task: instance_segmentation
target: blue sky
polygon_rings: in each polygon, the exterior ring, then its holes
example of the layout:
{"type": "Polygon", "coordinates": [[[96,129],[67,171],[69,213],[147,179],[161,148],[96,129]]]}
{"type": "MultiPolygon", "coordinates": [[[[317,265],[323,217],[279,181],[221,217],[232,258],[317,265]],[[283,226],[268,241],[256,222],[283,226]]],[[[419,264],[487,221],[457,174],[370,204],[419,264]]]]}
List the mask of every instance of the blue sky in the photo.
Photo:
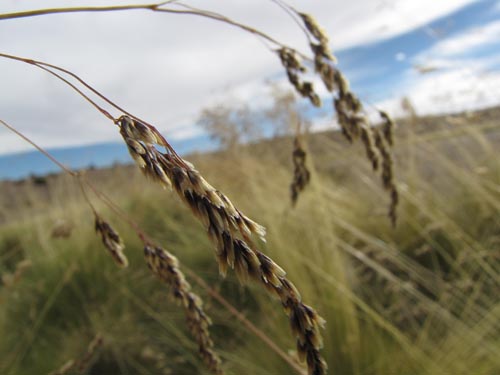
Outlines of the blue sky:
{"type": "MultiPolygon", "coordinates": [[[[122,14],[55,16],[3,21],[0,25],[1,52],[36,58],[64,66],[80,74],[127,109],[155,124],[174,143],[181,143],[185,151],[207,146],[205,137],[195,123],[200,109],[220,103],[246,103],[257,109],[269,103],[270,90],[262,81],[271,79],[286,85],[286,80],[279,62],[256,38],[210,21],[172,17],[168,21],[155,15],[122,14]],[[123,28],[132,21],[138,30],[123,28]]],[[[439,1],[383,0],[319,1],[295,2],[294,6],[316,15],[331,36],[332,46],[340,67],[368,108],[382,108],[396,116],[401,115],[400,100],[407,96],[420,114],[445,113],[491,106],[500,102],[500,1],[443,0],[439,1]]],[[[0,59],[2,82],[0,93],[0,117],[46,148],[64,148],[60,155],[69,165],[81,166],[83,159],[95,165],[105,165],[123,159],[124,153],[97,146],[85,149],[81,146],[120,143],[116,129],[63,85],[31,67],[0,59]],[[86,155],[78,160],[77,152],[86,155]]],[[[243,1],[232,9],[229,0],[197,2],[221,10],[226,14],[262,29],[289,44],[303,48],[307,46],[295,24],[267,1],[268,10],[262,11],[260,1],[243,1]]],[[[48,165],[25,158],[16,163],[16,153],[30,150],[30,146],[5,130],[0,128],[0,155],[15,154],[0,160],[0,177],[18,177],[31,172],[43,173],[49,170],[48,165]]],[[[335,126],[333,117],[330,111],[327,116],[317,120],[317,129],[335,126]]],[[[11,0],[0,4],[0,13],[19,10],[18,2],[11,0]]],[[[25,1],[24,7],[39,7],[37,1],[25,1]]],[[[54,6],[65,3],[52,0],[54,6]]]]}
{"type": "MultiPolygon", "coordinates": [[[[339,65],[350,79],[353,88],[364,100],[373,103],[388,103],[391,99],[396,101],[403,96],[412,96],[412,88],[419,79],[434,79],[457,69],[458,62],[460,62],[460,74],[466,79],[472,76],[488,73],[497,73],[500,68],[500,2],[484,0],[473,3],[421,27],[380,42],[345,49],[338,53],[339,65]],[[436,69],[425,77],[418,72],[418,67],[436,69]],[[458,45],[467,39],[477,39],[457,50],[451,46],[458,45]],[[444,44],[453,50],[448,53],[442,50],[444,44]],[[484,36],[489,30],[491,35],[484,36]],[[477,32],[477,38],[472,37],[477,32]]],[[[437,106],[436,110],[420,107],[421,113],[438,112],[446,112],[446,108],[437,106]]],[[[499,91],[489,93],[488,106],[499,99],[499,91]]],[[[451,110],[460,110],[462,103],[458,102],[451,110]]],[[[442,87],[444,93],[448,88],[442,87]]]]}

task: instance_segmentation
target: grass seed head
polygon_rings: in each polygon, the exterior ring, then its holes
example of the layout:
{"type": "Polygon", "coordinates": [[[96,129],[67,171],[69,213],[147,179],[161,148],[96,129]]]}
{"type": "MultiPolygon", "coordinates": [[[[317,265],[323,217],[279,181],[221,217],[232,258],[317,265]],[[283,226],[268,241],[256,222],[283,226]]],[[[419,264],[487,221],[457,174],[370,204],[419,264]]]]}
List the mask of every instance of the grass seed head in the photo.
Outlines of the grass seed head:
{"type": "Polygon", "coordinates": [[[393,146],[394,142],[394,138],[393,134],[394,132],[395,124],[391,117],[384,111],[379,111],[380,116],[383,120],[382,129],[383,134],[385,139],[390,146],[393,146]]]}
{"type": "Polygon", "coordinates": [[[317,40],[323,44],[328,44],[329,39],[327,34],[324,30],[319,24],[314,17],[308,14],[304,13],[299,13],[299,15],[302,19],[307,29],[314,37],[317,40]]]}
{"type": "Polygon", "coordinates": [[[117,122],[123,135],[136,140],[143,142],[147,144],[152,144],[165,145],[163,139],[156,129],[137,120],[125,115],[124,115],[119,118],[117,122]]]}
{"type": "Polygon", "coordinates": [[[378,170],[379,164],[379,158],[377,150],[375,146],[373,138],[372,129],[364,125],[361,129],[361,139],[365,148],[366,152],[368,158],[372,164],[373,170],[378,170]]]}
{"type": "Polygon", "coordinates": [[[220,358],[214,350],[214,344],[209,333],[209,328],[211,321],[204,311],[202,305],[202,300],[195,294],[191,290],[191,286],[186,280],[179,266],[177,258],[161,247],[156,246],[146,245],[144,248],[144,253],[148,266],[154,274],[170,287],[172,296],[185,310],[186,320],[188,328],[198,345],[199,353],[208,369],[214,373],[219,375],[223,374],[220,358]]]}
{"type": "MultiPolygon", "coordinates": [[[[268,257],[259,252],[252,241],[252,235],[256,235],[264,239],[265,228],[250,219],[237,209],[225,195],[210,185],[192,165],[168,153],[162,153],[153,146],[147,148],[146,159],[141,154],[141,159],[147,163],[156,164],[162,169],[171,181],[174,189],[181,199],[185,203],[204,226],[211,241],[213,242],[220,273],[224,275],[228,268],[233,268],[242,283],[252,279],[259,283],[269,292],[279,298],[288,316],[295,310],[313,310],[302,303],[298,290],[285,276],[284,270],[268,257]]],[[[162,249],[147,245],[144,250],[149,269],[172,287],[175,296],[187,308],[186,314],[195,324],[196,330],[192,332],[195,337],[204,337],[204,328],[207,324],[198,309],[202,307],[197,305],[191,296],[188,285],[177,267],[175,258],[162,249]]],[[[319,353],[319,336],[320,320],[316,313],[307,328],[291,327],[293,332],[306,354],[309,374],[326,374],[326,366],[319,353]]],[[[211,346],[205,347],[199,343],[202,356],[207,355],[206,363],[218,363],[212,356],[211,346]]],[[[145,146],[145,142],[129,132],[121,131],[124,140],[131,138],[145,146]]]]}
{"type": "Polygon", "coordinates": [[[307,81],[303,82],[300,77],[300,73],[305,73],[306,69],[299,60],[295,51],[285,47],[278,50],[278,54],[283,66],[285,67],[289,82],[293,85],[297,93],[304,97],[307,97],[314,106],[319,107],[321,106],[321,99],[314,90],[314,87],[312,83],[307,81]]]}
{"type": "Polygon", "coordinates": [[[302,145],[298,136],[296,136],[294,140],[294,149],[292,154],[292,158],[294,169],[294,173],[292,182],[290,186],[291,197],[292,205],[295,205],[298,199],[299,195],[305,188],[309,184],[311,175],[306,165],[306,158],[307,154],[302,145]]]}
{"type": "Polygon", "coordinates": [[[375,144],[382,158],[382,168],[381,177],[383,186],[386,191],[388,191],[390,198],[390,203],[388,215],[391,220],[391,222],[395,227],[397,219],[397,213],[396,211],[399,200],[399,195],[394,180],[393,159],[389,147],[387,139],[383,134],[384,130],[376,129],[374,131],[375,144]]]}
{"type": "Polygon", "coordinates": [[[96,214],[95,217],[95,228],[96,232],[100,234],[103,243],[106,248],[111,255],[115,262],[121,267],[128,267],[128,260],[123,252],[125,246],[121,238],[118,233],[114,230],[108,222],[104,221],[101,217],[96,214]]]}

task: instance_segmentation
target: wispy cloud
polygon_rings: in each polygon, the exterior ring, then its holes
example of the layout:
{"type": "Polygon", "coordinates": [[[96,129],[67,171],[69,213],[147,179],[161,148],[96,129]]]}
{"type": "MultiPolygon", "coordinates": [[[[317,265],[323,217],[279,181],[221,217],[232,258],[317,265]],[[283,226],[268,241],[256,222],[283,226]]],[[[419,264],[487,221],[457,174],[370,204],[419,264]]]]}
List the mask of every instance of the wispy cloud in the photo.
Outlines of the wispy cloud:
{"type": "Polygon", "coordinates": [[[444,57],[452,57],[461,56],[473,53],[479,48],[484,48],[492,45],[493,44],[500,44],[500,20],[498,21],[494,21],[481,26],[470,28],[437,43],[429,50],[425,52],[421,58],[437,56],[444,57]]]}
{"type": "MultiPolygon", "coordinates": [[[[500,72],[496,71],[492,72],[475,72],[465,68],[446,71],[437,72],[407,82],[404,91],[405,95],[416,109],[418,114],[436,114],[447,113],[484,108],[500,103],[500,72]]],[[[401,107],[401,97],[393,98],[377,103],[377,107],[384,108],[390,112],[395,116],[399,116],[403,114],[401,107]]]]}

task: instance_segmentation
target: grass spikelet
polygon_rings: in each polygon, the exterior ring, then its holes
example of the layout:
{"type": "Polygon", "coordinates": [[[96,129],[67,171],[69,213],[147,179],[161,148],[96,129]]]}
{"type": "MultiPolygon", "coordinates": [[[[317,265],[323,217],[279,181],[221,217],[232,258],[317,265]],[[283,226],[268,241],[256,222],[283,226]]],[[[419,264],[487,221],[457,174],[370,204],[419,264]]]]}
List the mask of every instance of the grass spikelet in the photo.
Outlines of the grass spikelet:
{"type": "Polygon", "coordinates": [[[382,167],[381,176],[384,189],[387,190],[390,196],[390,205],[388,215],[394,227],[396,225],[397,217],[396,209],[399,201],[399,195],[394,181],[393,160],[391,153],[390,154],[387,138],[381,134],[385,134],[384,129],[375,129],[373,130],[376,148],[378,149],[382,158],[382,167]]]}
{"type": "Polygon", "coordinates": [[[327,44],[329,40],[328,36],[326,33],[313,16],[310,15],[305,13],[298,13],[299,15],[302,19],[308,31],[313,35],[315,39],[322,43],[327,44]]]}
{"type": "Polygon", "coordinates": [[[123,252],[124,248],[125,247],[121,238],[117,232],[112,228],[110,224],[103,220],[99,215],[95,214],[95,228],[96,232],[100,234],[103,243],[106,248],[118,266],[123,268],[128,266],[128,260],[123,252]]]}
{"type": "Polygon", "coordinates": [[[214,373],[220,375],[224,373],[221,366],[221,361],[214,349],[213,341],[211,340],[208,328],[211,324],[210,318],[205,313],[202,307],[201,299],[196,295],[190,291],[191,287],[185,278],[179,267],[177,258],[162,248],[146,245],[144,248],[144,253],[148,266],[152,272],[171,288],[171,293],[175,301],[179,303],[185,310],[187,325],[189,330],[197,342],[200,355],[207,366],[214,373]]]}
{"type": "Polygon", "coordinates": [[[319,107],[321,106],[321,100],[315,91],[313,83],[306,81],[302,82],[299,76],[300,74],[305,72],[306,68],[303,66],[294,50],[287,48],[282,48],[278,50],[278,54],[282,63],[286,70],[289,81],[294,87],[297,92],[303,97],[307,97],[314,106],[319,107]]]}
{"type": "MultiPolygon", "coordinates": [[[[351,144],[360,137],[365,148],[367,157],[371,163],[373,170],[379,169],[379,158],[378,153],[385,153],[382,157],[382,177],[384,188],[390,192],[391,200],[389,215],[394,226],[396,219],[396,208],[398,200],[398,192],[393,182],[392,159],[390,154],[382,144],[374,145],[372,129],[366,116],[363,112],[362,104],[355,94],[350,91],[348,82],[340,71],[333,66],[336,62],[329,46],[329,37],[313,16],[303,13],[295,12],[303,21],[307,31],[315,42],[310,42],[310,47],[314,55],[314,61],[315,71],[320,77],[328,91],[334,93],[333,105],[342,134],[351,144]]],[[[387,113],[380,111],[380,115],[383,120],[382,130],[385,141],[389,146],[394,146],[393,133],[394,123],[387,113]]]]}
{"type": "Polygon", "coordinates": [[[336,70],[334,66],[336,60],[331,51],[329,44],[329,38],[325,31],[323,30],[312,16],[304,13],[299,13],[299,15],[302,19],[307,29],[318,42],[318,43],[310,42],[310,48],[314,55],[314,61],[315,71],[320,77],[329,92],[333,92],[335,85],[335,80],[336,70]]]}
{"type": "Polygon", "coordinates": [[[296,203],[300,194],[310,182],[310,172],[307,167],[305,163],[307,154],[302,145],[298,136],[294,137],[294,149],[292,154],[292,158],[294,169],[294,173],[292,182],[290,186],[291,198],[293,207],[296,203]]]}
{"type": "Polygon", "coordinates": [[[121,116],[117,122],[120,127],[120,132],[127,145],[129,152],[146,176],[154,181],[158,182],[165,188],[170,189],[172,186],[171,181],[155,158],[155,153],[151,152],[151,148],[146,146],[156,144],[165,146],[164,138],[153,128],[127,116],[121,116]]]}
{"type": "Polygon", "coordinates": [[[280,278],[281,286],[275,289],[276,294],[280,297],[285,310],[289,318],[290,327],[297,340],[297,350],[299,357],[307,363],[309,375],[317,375],[326,374],[327,368],[326,362],[322,359],[319,350],[323,345],[320,328],[324,327],[325,321],[318,315],[314,309],[302,303],[300,295],[294,285],[285,278],[280,278]]]}
{"type": "MultiPolygon", "coordinates": [[[[320,355],[321,343],[319,329],[324,322],[312,308],[303,304],[300,295],[295,287],[285,276],[284,270],[268,257],[256,249],[251,236],[256,235],[264,240],[265,228],[248,218],[232,204],[229,198],[209,184],[192,165],[173,153],[162,153],[143,139],[134,138],[146,151],[145,153],[132,155],[134,160],[139,160],[138,165],[147,164],[154,164],[164,172],[172,182],[173,187],[181,199],[206,228],[208,236],[214,245],[220,273],[224,276],[228,268],[234,269],[238,278],[242,282],[252,279],[259,283],[272,294],[279,298],[289,318],[292,331],[296,337],[298,346],[306,359],[310,374],[320,375],[326,373],[326,365],[320,355]],[[307,324],[296,324],[297,319],[294,317],[306,313],[312,317],[307,324]]],[[[162,251],[146,246],[145,253],[152,270],[167,281],[176,278],[170,273],[175,269],[172,257],[162,251]]],[[[125,143],[132,133],[121,130],[125,143]]],[[[176,285],[183,285],[178,280],[176,285]]]]}
{"type": "Polygon", "coordinates": [[[371,161],[373,170],[378,170],[379,162],[379,158],[375,146],[372,133],[373,133],[372,129],[365,126],[361,128],[361,140],[365,147],[366,153],[369,160],[371,161]]]}
{"type": "MultiPolygon", "coordinates": [[[[362,113],[363,109],[361,101],[350,91],[348,82],[339,70],[335,70],[324,78],[322,73],[320,73],[327,88],[331,86],[330,79],[332,79],[338,91],[333,100],[335,110],[337,114],[337,119],[343,135],[351,143],[359,137],[363,143],[368,160],[371,162],[373,171],[379,170],[379,164],[382,164],[382,182],[384,189],[388,191],[390,195],[389,217],[394,227],[397,219],[396,211],[398,200],[398,192],[394,180],[392,155],[389,150],[389,146],[393,146],[394,142],[393,133],[394,127],[394,123],[386,112],[378,111],[383,120],[382,129],[383,138],[378,129],[376,130],[370,125],[366,115],[362,113]]],[[[323,69],[321,64],[317,62],[318,69],[323,69]]],[[[316,55],[316,59],[323,58],[316,55]]]]}
{"type": "Polygon", "coordinates": [[[394,143],[394,137],[393,135],[395,126],[394,122],[390,116],[384,111],[379,111],[379,113],[382,119],[383,119],[382,130],[384,137],[388,144],[392,147],[394,143]]]}
{"type": "Polygon", "coordinates": [[[333,92],[335,88],[335,69],[329,61],[325,61],[324,57],[323,52],[316,49],[317,45],[311,45],[315,55],[314,62],[315,68],[315,72],[319,74],[322,81],[329,92],[333,92]]]}
{"type": "Polygon", "coordinates": [[[120,128],[124,135],[128,137],[144,143],[154,144],[165,145],[163,139],[154,128],[139,121],[134,120],[127,116],[123,116],[119,119],[120,123],[120,128]]]}

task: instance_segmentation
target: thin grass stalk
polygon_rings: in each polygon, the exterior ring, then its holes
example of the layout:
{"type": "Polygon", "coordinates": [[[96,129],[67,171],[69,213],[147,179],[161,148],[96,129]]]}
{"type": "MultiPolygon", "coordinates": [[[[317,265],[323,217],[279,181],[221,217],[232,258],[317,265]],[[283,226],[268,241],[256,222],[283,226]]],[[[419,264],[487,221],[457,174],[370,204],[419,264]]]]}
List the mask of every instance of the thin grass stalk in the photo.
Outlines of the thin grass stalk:
{"type": "MultiPolygon", "coordinates": [[[[250,26],[231,19],[221,14],[203,9],[192,7],[182,4],[175,4],[185,9],[162,8],[166,5],[177,1],[175,0],[150,4],[133,4],[113,6],[77,7],[62,7],[56,8],[32,10],[19,12],[0,14],[0,20],[4,20],[29,17],[44,16],[54,14],[74,13],[83,12],[108,12],[138,10],[145,10],[162,13],[169,13],[174,14],[199,16],[211,19],[231,25],[250,33],[275,46],[292,49],[292,48],[263,32],[250,26]]],[[[306,55],[296,51],[302,58],[309,59],[306,55]]]]}
{"type": "Polygon", "coordinates": [[[81,357],[77,359],[73,359],[69,360],[63,364],[60,368],[54,371],[49,373],[49,375],[60,375],[73,374],[75,373],[80,374],[84,374],[95,357],[99,349],[103,344],[103,339],[102,334],[98,333],[89,344],[85,353],[81,357]]]}

